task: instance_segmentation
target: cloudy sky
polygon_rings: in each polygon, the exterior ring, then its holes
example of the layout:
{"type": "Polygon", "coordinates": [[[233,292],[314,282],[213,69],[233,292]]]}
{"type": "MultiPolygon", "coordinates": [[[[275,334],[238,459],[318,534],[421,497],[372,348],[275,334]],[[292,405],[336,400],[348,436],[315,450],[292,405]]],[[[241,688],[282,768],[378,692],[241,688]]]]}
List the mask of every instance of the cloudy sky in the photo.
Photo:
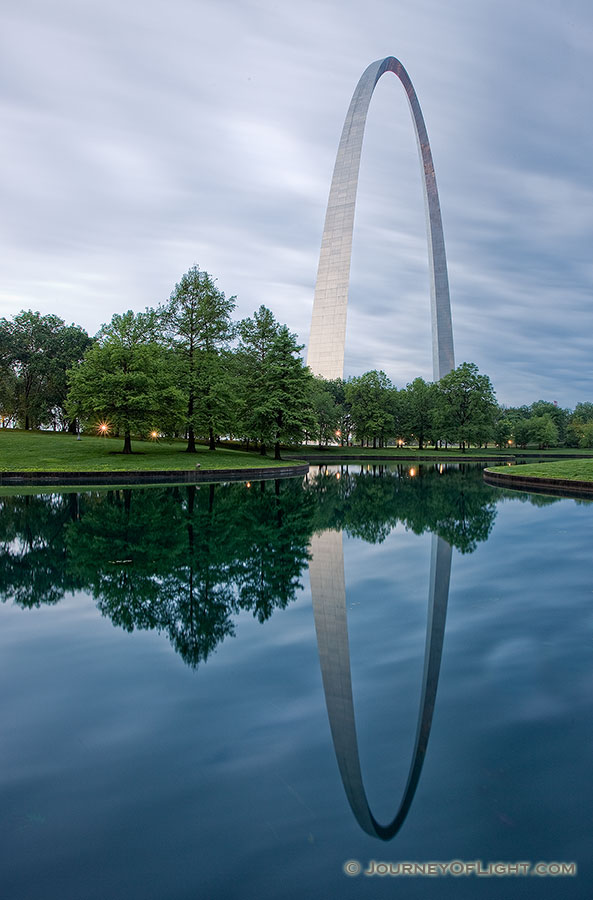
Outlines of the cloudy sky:
{"type": "MultiPolygon", "coordinates": [[[[249,315],[263,302],[307,343],[319,248],[332,169],[343,120],[357,80],[369,62],[392,54],[403,61],[418,93],[432,145],[445,230],[457,362],[470,359],[492,378],[500,402],[514,405],[544,398],[570,407],[593,396],[593,8],[588,0],[299,0],[5,0],[0,13],[0,192],[1,198],[0,315],[11,316],[25,307],[55,313],[94,332],[115,313],[165,301],[179,277],[194,263],[213,274],[227,295],[237,295],[237,317],[249,315]]],[[[418,375],[432,379],[427,255],[420,170],[409,111],[399,81],[389,73],[380,80],[371,104],[363,152],[354,239],[345,374],[382,367],[399,387],[418,375]]]]}

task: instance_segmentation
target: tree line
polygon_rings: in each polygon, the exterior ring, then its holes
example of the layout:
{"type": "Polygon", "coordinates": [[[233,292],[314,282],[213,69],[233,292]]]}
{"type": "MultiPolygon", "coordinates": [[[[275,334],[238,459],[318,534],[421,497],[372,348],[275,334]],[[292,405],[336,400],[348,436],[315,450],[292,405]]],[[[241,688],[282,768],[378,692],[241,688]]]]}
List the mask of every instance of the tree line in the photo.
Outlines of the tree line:
{"type": "Polygon", "coordinates": [[[68,325],[57,316],[24,310],[10,320],[0,318],[0,413],[2,425],[118,435],[123,438],[123,453],[132,453],[132,437],[184,437],[188,453],[196,453],[196,442],[202,440],[214,451],[221,437],[239,440],[248,448],[257,447],[263,455],[271,448],[279,459],[281,446],[313,441],[321,447],[333,443],[378,447],[411,444],[423,447],[514,445],[593,447],[593,403],[579,403],[573,412],[543,400],[517,409],[498,406],[489,376],[480,373],[476,365],[466,361],[435,384],[418,377],[399,390],[382,371],[371,370],[360,376],[330,381],[314,377],[304,364],[297,338],[263,305],[250,317],[235,322],[236,297],[226,297],[210,274],[194,266],[176,284],[167,302],[139,313],[116,314],[93,338],[77,325],[68,325]]]}

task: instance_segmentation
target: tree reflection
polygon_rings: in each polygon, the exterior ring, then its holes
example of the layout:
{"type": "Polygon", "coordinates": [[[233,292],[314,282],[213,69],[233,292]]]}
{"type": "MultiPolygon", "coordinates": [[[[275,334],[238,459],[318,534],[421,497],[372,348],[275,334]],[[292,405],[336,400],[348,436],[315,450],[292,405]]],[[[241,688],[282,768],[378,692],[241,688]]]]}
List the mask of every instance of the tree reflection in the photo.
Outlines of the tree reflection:
{"type": "Polygon", "coordinates": [[[380,543],[399,522],[419,535],[429,530],[465,554],[490,535],[496,513],[495,504],[504,492],[483,484],[480,468],[437,466],[415,468],[357,465],[311,473],[304,483],[299,479],[238,484],[140,488],[0,497],[0,599],[13,599],[21,608],[56,603],[67,593],[84,588],[92,595],[102,613],[123,629],[155,629],[166,634],[177,652],[193,668],[206,659],[226,636],[233,634],[237,612],[248,609],[261,623],[294,600],[308,563],[311,535],[331,528],[372,543],[380,543]]]}
{"type": "Polygon", "coordinates": [[[65,593],[75,590],[81,586],[76,576],[67,565],[68,552],[65,542],[66,527],[69,523],[76,522],[79,516],[78,493],[65,494],[17,495],[0,499],[0,597],[3,601],[9,597],[22,608],[38,607],[42,604],[54,604],[60,601],[65,593]]]}
{"type": "Polygon", "coordinates": [[[462,553],[472,553],[479,542],[487,540],[494,524],[498,493],[484,483],[479,468],[456,464],[455,466],[439,465],[410,467],[402,465],[395,467],[376,466],[344,467],[339,471],[322,469],[309,478],[309,487],[318,499],[316,530],[341,530],[352,536],[374,543],[381,543],[399,522],[416,534],[428,532],[438,535],[462,553]]]}

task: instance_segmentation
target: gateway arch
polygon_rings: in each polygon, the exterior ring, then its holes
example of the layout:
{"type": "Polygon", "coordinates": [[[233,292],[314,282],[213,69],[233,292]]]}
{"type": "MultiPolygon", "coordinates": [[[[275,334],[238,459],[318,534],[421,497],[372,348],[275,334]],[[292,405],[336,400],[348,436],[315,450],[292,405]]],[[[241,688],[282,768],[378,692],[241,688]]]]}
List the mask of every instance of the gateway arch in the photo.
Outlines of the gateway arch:
{"type": "Polygon", "coordinates": [[[325,700],[338,767],[349,804],[359,825],[367,834],[385,841],[389,840],[399,831],[410,809],[420,777],[427,749],[436,698],[444,636],[450,577],[452,549],[450,544],[436,535],[432,535],[428,608],[423,679],[415,740],[407,779],[400,802],[391,821],[386,824],[379,823],[371,811],[364,786],[359,754],[354,711],[348,635],[342,535],[339,531],[327,531],[314,535],[310,547],[312,554],[309,569],[314,616],[325,700]]]}
{"type": "Polygon", "coordinates": [[[430,279],[433,366],[434,380],[438,380],[455,367],[447,267],[438,192],[428,136],[419,103],[411,81],[403,65],[393,56],[370,64],[363,74],[354,92],[343,128],[332,179],[324,228],[316,283],[307,362],[313,373],[328,379],[343,378],[343,372],[347,306],[354,216],[363,137],[369,104],[377,82],[385,72],[391,71],[398,77],[406,92],[415,129],[422,171],[426,214],[430,279]]]}

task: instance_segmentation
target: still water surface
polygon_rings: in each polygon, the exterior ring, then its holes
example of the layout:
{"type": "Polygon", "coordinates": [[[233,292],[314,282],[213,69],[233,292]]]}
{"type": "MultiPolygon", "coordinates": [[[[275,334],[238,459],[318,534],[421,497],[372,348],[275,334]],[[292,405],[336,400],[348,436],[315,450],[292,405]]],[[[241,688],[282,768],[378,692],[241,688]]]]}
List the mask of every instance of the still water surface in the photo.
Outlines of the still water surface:
{"type": "Polygon", "coordinates": [[[195,898],[363,898],[592,897],[593,779],[593,506],[587,502],[507,492],[484,485],[479,466],[355,466],[312,471],[307,481],[0,496],[0,857],[0,896],[5,900],[187,900],[195,898]],[[372,860],[396,864],[403,861],[576,862],[577,877],[346,876],[343,863],[356,860],[366,870],[372,860]]]}

